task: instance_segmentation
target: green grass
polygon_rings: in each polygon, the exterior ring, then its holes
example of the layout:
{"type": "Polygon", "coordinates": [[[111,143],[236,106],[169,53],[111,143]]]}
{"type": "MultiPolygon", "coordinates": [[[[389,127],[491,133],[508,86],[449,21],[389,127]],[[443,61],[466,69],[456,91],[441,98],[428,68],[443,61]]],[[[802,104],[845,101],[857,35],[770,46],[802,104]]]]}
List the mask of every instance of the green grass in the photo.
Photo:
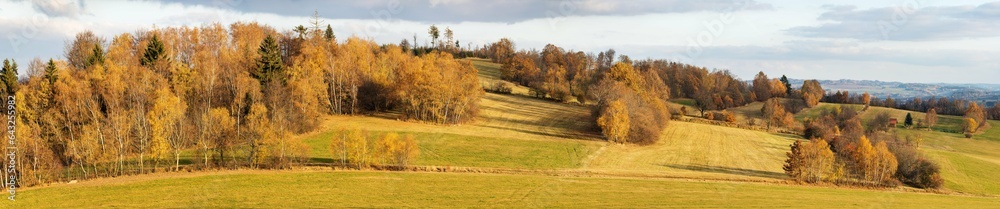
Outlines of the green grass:
{"type": "MultiPolygon", "coordinates": [[[[577,140],[549,141],[512,139],[472,136],[444,133],[406,132],[397,132],[401,135],[412,134],[417,140],[420,151],[419,157],[413,164],[420,165],[478,167],[543,169],[576,168],[581,166],[581,160],[597,148],[577,140]]],[[[333,156],[329,150],[331,139],[339,130],[335,130],[322,133],[303,139],[311,148],[311,156],[315,162],[332,162],[340,159],[333,156]]],[[[389,132],[368,132],[374,136],[384,135],[389,132]]]]}
{"type": "Polygon", "coordinates": [[[696,106],[696,101],[693,99],[681,98],[677,98],[679,99],[670,99],[669,101],[673,103],[687,106],[694,107],[696,106]]]}
{"type": "Polygon", "coordinates": [[[997,179],[997,174],[1000,174],[1000,141],[976,139],[980,136],[968,140],[959,134],[930,131],[899,129],[900,134],[906,136],[920,135],[922,139],[922,150],[941,166],[942,177],[945,181],[945,188],[958,192],[981,195],[1000,195],[1000,183],[997,179]]]}
{"type": "Polygon", "coordinates": [[[353,208],[357,207],[374,208],[430,207],[439,208],[472,207],[477,208],[677,208],[720,208],[872,208],[980,208],[1000,205],[1000,199],[994,198],[913,193],[746,183],[728,183],[649,179],[629,179],[519,175],[391,172],[272,172],[261,171],[251,174],[231,173],[183,176],[162,179],[140,180],[125,183],[93,184],[89,182],[20,191],[17,202],[2,201],[1,208],[353,208]]]}

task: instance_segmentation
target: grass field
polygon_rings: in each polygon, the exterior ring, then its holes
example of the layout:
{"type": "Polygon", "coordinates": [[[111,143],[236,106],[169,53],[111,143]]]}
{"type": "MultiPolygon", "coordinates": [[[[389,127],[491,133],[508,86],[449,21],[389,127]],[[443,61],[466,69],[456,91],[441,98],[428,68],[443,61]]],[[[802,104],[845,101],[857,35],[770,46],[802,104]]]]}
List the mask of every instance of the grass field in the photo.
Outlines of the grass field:
{"type": "MultiPolygon", "coordinates": [[[[586,142],[567,140],[562,141],[544,140],[525,140],[472,136],[443,133],[409,132],[396,132],[402,135],[411,134],[417,139],[420,150],[420,154],[414,165],[453,166],[472,167],[509,168],[544,169],[576,168],[581,166],[581,160],[595,149],[586,142]]],[[[328,131],[305,139],[312,149],[311,154],[312,159],[317,162],[332,162],[340,159],[331,155],[329,148],[331,142],[330,138],[339,131],[328,131]]],[[[382,135],[387,132],[368,132],[373,135],[382,135]]]]}
{"type": "Polygon", "coordinates": [[[587,169],[657,173],[703,178],[746,179],[757,179],[764,178],[772,180],[786,179],[782,169],[788,147],[798,137],[777,135],[771,133],[695,123],[674,121],[669,125],[660,141],[653,145],[646,146],[626,145],[609,145],[587,166],[587,169]]]}
{"type": "MultiPolygon", "coordinates": [[[[476,58],[467,58],[462,60],[467,60],[471,62],[475,68],[479,71],[479,75],[480,81],[484,86],[492,85],[494,82],[501,81],[501,64],[490,62],[492,61],[488,59],[476,58]]],[[[530,95],[530,89],[526,87],[518,85],[513,85],[511,93],[515,95],[530,95]]]]}
{"type": "Polygon", "coordinates": [[[17,202],[1,201],[0,208],[213,208],[219,207],[232,208],[398,208],[403,207],[436,208],[474,207],[479,208],[654,208],[698,207],[751,208],[968,208],[994,207],[1000,205],[1000,199],[994,198],[832,188],[751,183],[731,183],[625,178],[603,178],[524,175],[391,172],[233,171],[207,174],[179,174],[164,178],[144,177],[125,177],[116,181],[122,183],[89,182],[20,191],[17,202]]]}
{"type": "MultiPolygon", "coordinates": [[[[1000,141],[977,139],[967,139],[958,134],[940,132],[899,129],[900,135],[920,135],[922,139],[922,150],[938,163],[942,169],[942,176],[945,180],[945,188],[958,192],[981,195],[1000,195],[1000,182],[997,177],[1000,172],[1000,141]]],[[[990,132],[977,137],[995,133],[990,132]]]]}

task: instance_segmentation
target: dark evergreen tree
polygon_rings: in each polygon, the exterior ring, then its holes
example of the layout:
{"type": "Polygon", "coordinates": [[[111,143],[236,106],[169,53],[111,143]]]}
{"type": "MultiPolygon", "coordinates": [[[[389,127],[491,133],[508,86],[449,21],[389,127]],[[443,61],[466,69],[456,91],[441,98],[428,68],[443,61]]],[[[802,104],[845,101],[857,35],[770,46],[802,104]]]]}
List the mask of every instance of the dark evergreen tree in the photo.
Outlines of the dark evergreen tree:
{"type": "Polygon", "coordinates": [[[47,80],[50,86],[53,86],[58,79],[57,71],[57,67],[52,59],[50,59],[47,64],[44,71],[44,76],[45,80],[47,80]]]}
{"type": "Polygon", "coordinates": [[[910,113],[907,113],[907,114],[904,121],[904,125],[907,126],[912,126],[913,124],[913,119],[910,113]]]}
{"type": "Polygon", "coordinates": [[[15,61],[11,60],[5,59],[3,63],[2,71],[0,71],[2,74],[3,84],[5,88],[4,89],[8,95],[14,95],[18,88],[18,78],[17,65],[15,61]]]}
{"type": "Polygon", "coordinates": [[[785,85],[786,89],[786,94],[788,95],[792,95],[792,91],[793,91],[792,87],[788,79],[785,75],[782,75],[782,76],[780,79],[781,82],[785,85]]]}
{"type": "Polygon", "coordinates": [[[270,35],[268,35],[261,44],[258,51],[260,58],[257,60],[256,69],[250,74],[261,83],[262,87],[266,87],[271,81],[281,81],[283,85],[285,81],[283,67],[279,46],[276,39],[270,35]]]}
{"type": "Polygon", "coordinates": [[[331,26],[328,24],[325,32],[324,37],[327,41],[335,40],[335,36],[331,26]]]}
{"type": "MultiPolygon", "coordinates": [[[[96,64],[98,64],[103,65],[105,62],[104,51],[101,45],[99,44],[95,44],[91,55],[86,61],[86,66],[92,66],[96,64]]],[[[162,42],[161,44],[161,52],[162,50],[162,42]]]]}
{"type": "Polygon", "coordinates": [[[157,62],[165,56],[165,53],[163,43],[159,40],[158,35],[154,34],[151,39],[147,45],[146,49],[143,56],[140,60],[140,64],[147,67],[154,68],[157,62]]]}

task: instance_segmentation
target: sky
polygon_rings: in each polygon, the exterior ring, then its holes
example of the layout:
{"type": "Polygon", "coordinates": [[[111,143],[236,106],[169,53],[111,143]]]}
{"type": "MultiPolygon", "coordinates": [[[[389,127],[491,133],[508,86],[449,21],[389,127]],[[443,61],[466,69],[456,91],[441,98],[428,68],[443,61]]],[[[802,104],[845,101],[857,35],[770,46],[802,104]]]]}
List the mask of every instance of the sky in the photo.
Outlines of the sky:
{"type": "Polygon", "coordinates": [[[0,0],[0,59],[15,59],[24,69],[31,58],[64,59],[64,47],[77,33],[88,30],[107,39],[118,34],[165,27],[182,26],[197,27],[216,22],[226,24],[241,21],[257,21],[285,32],[298,25],[307,25],[315,12],[325,24],[330,24],[338,38],[353,36],[372,39],[380,43],[395,43],[416,36],[418,45],[429,44],[427,29],[430,25],[453,29],[455,38],[465,47],[485,45],[505,37],[511,38],[519,49],[540,49],[549,43],[571,50],[595,53],[611,49],[635,59],[667,59],[714,69],[727,69],[743,79],[750,79],[760,70],[775,78],[782,75],[798,79],[847,79],[931,83],[983,83],[1000,84],[1000,18],[1000,1],[996,0],[712,0],[642,0],[620,1],[574,0],[529,1],[525,0],[385,0],[339,1],[213,0],[207,1],[167,0],[128,1],[44,0],[0,0]]]}

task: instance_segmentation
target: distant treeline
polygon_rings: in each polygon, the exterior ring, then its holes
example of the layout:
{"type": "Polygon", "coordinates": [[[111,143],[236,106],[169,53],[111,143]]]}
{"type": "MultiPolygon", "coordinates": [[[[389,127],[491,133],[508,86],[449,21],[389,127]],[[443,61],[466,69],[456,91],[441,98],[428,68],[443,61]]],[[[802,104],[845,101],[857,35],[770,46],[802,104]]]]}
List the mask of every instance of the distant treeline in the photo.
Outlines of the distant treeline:
{"type": "MultiPolygon", "coordinates": [[[[987,119],[992,120],[1000,120],[1000,104],[995,104],[989,108],[984,107],[979,104],[962,99],[957,99],[942,97],[916,98],[900,101],[887,96],[884,98],[879,98],[872,96],[869,105],[876,106],[901,109],[913,111],[924,112],[934,109],[938,114],[958,116],[964,116],[971,105],[975,105],[985,109],[987,119]]],[[[860,95],[846,91],[837,91],[833,93],[826,94],[823,98],[823,102],[846,104],[865,104],[864,99],[864,94],[860,95]]]]}

